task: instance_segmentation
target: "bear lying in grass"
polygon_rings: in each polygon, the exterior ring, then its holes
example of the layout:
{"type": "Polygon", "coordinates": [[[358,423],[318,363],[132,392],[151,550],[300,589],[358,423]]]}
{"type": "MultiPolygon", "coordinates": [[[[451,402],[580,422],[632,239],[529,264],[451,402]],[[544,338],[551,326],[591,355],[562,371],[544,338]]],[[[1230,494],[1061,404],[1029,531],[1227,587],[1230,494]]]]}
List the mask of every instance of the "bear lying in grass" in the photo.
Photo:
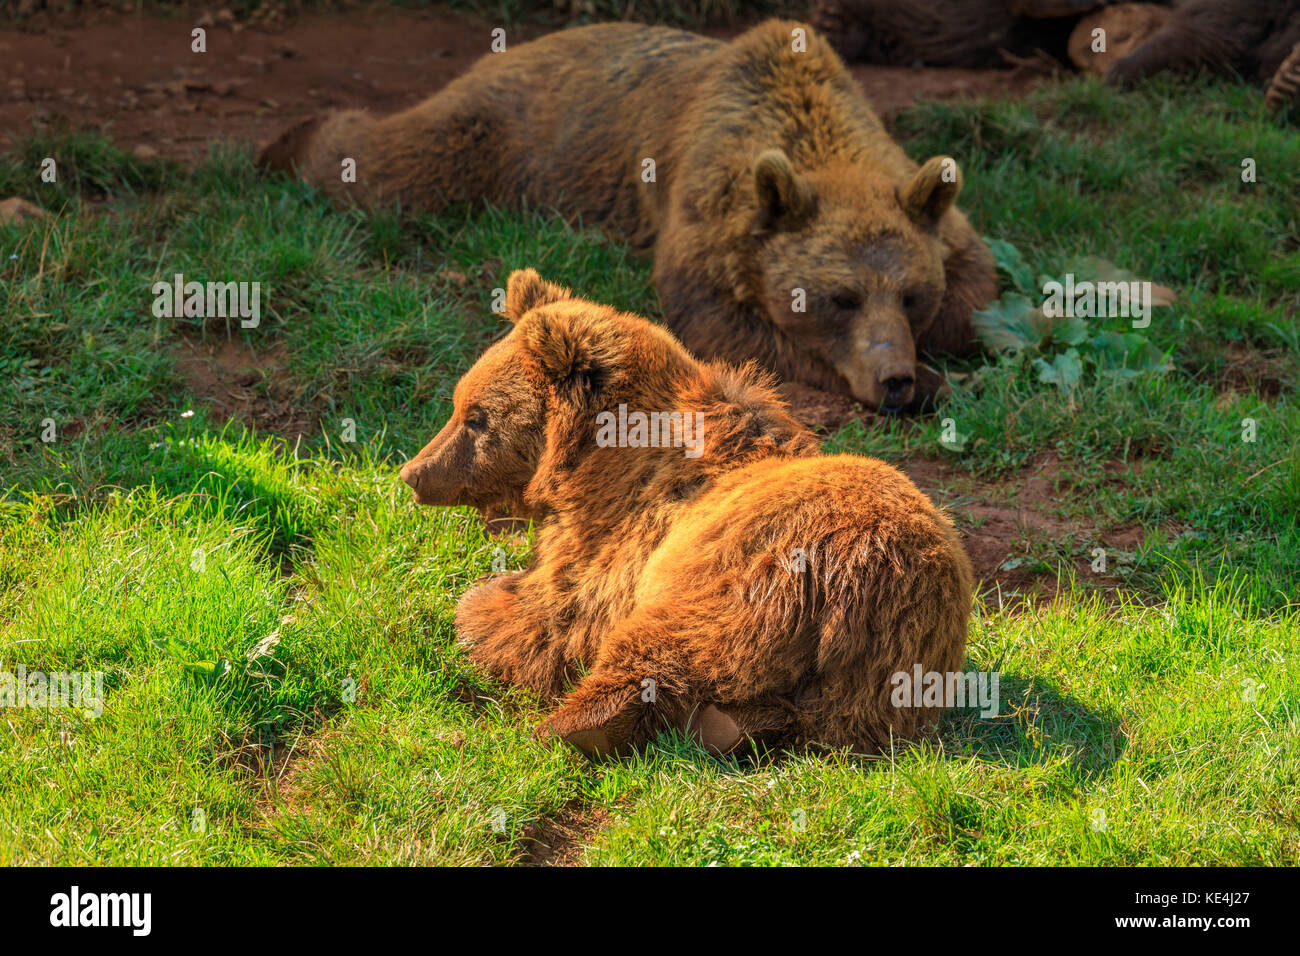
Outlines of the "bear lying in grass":
{"type": "Polygon", "coordinates": [[[422,104],[382,120],[351,110],[294,127],[262,153],[262,167],[296,171],[340,201],[386,202],[435,212],[451,201],[486,201],[504,208],[555,208],[655,253],[655,278],[668,326],[697,355],[737,362],[756,360],[778,375],[892,411],[923,402],[942,383],[932,372],[918,391],[917,346],[951,354],[972,350],[971,314],[998,294],[992,255],[953,203],[961,187],[961,172],[951,159],[936,156],[919,168],[891,138],[826,40],[797,23],[771,21],[726,43],[672,29],[609,23],[564,31],[484,57],[468,72],[422,104]],[[355,182],[342,179],[344,160],[355,160],[355,182]]]}
{"type": "Polygon", "coordinates": [[[972,587],[972,571],[952,525],[905,476],[877,459],[822,455],[812,434],[789,415],[762,372],[697,361],[664,329],[636,316],[577,299],[528,270],[511,275],[506,298],[514,329],[485,353],[455,388],[453,417],[401,472],[420,504],[490,507],[507,501],[536,520],[535,555],[528,570],[494,576],[462,596],[456,627],[473,660],[502,681],[531,688],[559,705],[538,731],[559,736],[590,755],[622,755],[667,727],[693,735],[712,752],[728,753],[749,740],[773,746],[814,742],[872,752],[915,733],[937,716],[938,707],[896,708],[890,700],[892,674],[956,671],[963,659],[972,587]],[[646,417],[661,423],[655,435],[643,426],[646,417]]]}

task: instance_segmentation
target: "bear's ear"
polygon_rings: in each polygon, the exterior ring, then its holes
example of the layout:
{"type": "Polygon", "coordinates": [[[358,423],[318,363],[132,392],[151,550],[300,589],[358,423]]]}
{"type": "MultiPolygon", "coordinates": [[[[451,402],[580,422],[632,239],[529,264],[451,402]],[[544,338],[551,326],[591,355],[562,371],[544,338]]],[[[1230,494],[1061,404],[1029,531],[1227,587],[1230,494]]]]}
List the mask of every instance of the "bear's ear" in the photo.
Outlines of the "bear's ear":
{"type": "Polygon", "coordinates": [[[512,272],[507,282],[506,299],[506,315],[513,322],[517,322],[528,312],[540,306],[569,299],[572,295],[568,289],[543,280],[534,269],[523,269],[512,272]]]}
{"type": "Polygon", "coordinates": [[[816,208],[816,194],[810,185],[797,174],[786,154],[781,149],[769,149],[760,154],[755,162],[754,175],[758,206],[758,226],[763,231],[780,231],[797,228],[811,218],[816,208]]]}
{"type": "Polygon", "coordinates": [[[922,228],[934,229],[942,217],[952,206],[962,187],[962,174],[956,162],[951,157],[937,156],[927,161],[899,193],[899,202],[908,216],[922,228]]]}
{"type": "Polygon", "coordinates": [[[522,337],[524,361],[533,367],[562,394],[574,399],[599,392],[618,365],[618,338],[614,330],[599,321],[580,314],[554,314],[538,313],[517,324],[515,332],[522,337]]]}

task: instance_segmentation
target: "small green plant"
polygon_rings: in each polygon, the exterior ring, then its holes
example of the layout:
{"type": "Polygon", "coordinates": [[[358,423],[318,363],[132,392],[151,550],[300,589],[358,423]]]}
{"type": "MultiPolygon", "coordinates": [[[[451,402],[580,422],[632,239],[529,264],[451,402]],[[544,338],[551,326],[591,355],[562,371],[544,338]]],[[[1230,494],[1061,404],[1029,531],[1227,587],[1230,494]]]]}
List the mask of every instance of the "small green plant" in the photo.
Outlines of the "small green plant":
{"type": "MultiPolygon", "coordinates": [[[[1000,271],[1012,284],[995,302],[973,314],[973,324],[981,342],[996,354],[996,362],[1031,362],[1040,382],[1053,385],[1068,395],[1091,373],[1100,380],[1108,378],[1121,380],[1170,370],[1168,355],[1139,331],[1103,326],[1107,319],[1072,314],[1057,314],[1047,306],[1047,289],[1077,287],[1107,283],[1127,285],[1140,282],[1135,274],[1121,269],[1106,260],[1090,257],[1078,260],[1056,277],[1035,274],[1018,249],[1009,241],[990,238],[988,242],[1000,271]]],[[[1169,301],[1168,290],[1157,288],[1150,304],[1163,304],[1169,301]]]]}

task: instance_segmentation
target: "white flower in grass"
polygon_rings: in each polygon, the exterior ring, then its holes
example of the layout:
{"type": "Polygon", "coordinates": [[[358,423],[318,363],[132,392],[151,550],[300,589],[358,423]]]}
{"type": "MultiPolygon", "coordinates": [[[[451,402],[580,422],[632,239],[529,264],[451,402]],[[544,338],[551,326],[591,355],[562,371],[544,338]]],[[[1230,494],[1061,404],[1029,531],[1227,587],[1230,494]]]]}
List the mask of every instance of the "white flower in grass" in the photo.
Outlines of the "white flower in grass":
{"type": "Polygon", "coordinates": [[[180,417],[185,418],[190,418],[194,416],[195,412],[191,409],[183,412],[180,417]]]}

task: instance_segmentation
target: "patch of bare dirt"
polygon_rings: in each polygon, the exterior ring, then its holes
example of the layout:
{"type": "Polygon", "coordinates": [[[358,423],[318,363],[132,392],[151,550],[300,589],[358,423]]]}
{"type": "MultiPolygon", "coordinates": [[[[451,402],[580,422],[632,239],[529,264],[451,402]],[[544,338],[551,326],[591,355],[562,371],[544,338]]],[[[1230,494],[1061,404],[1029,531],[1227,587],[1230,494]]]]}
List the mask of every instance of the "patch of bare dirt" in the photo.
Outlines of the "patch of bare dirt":
{"type": "Polygon", "coordinates": [[[853,399],[846,395],[828,392],[797,382],[782,382],[778,387],[779,394],[789,404],[791,413],[801,422],[814,429],[820,428],[829,433],[856,418],[867,420],[874,416],[853,399]]]}
{"type": "MultiPolygon", "coordinates": [[[[264,145],[294,124],[337,108],[366,108],[383,115],[414,105],[449,82],[489,50],[494,22],[441,7],[416,11],[380,5],[335,14],[306,13],[270,23],[244,23],[198,14],[167,17],[99,10],[46,15],[22,28],[12,22],[0,31],[0,126],[15,140],[43,124],[102,128],[121,148],[190,161],[205,154],[210,143],[224,138],[264,145]],[[201,20],[206,30],[206,53],[193,53],[191,31],[201,20]]],[[[1042,78],[1029,70],[914,69],[858,65],[851,69],[880,113],[887,117],[923,98],[942,99],[1026,90],[1042,78]]],[[[537,24],[510,26],[508,40],[520,43],[548,31],[537,24]]],[[[737,27],[703,31],[721,39],[743,30],[737,27]]]]}
{"type": "MultiPolygon", "coordinates": [[[[888,417],[885,413],[865,408],[861,403],[846,395],[829,392],[797,382],[785,382],[778,387],[778,391],[788,404],[796,417],[810,427],[823,429],[829,433],[856,419],[861,420],[869,427],[877,418],[888,417]]],[[[933,406],[933,400],[950,394],[950,387],[943,373],[923,363],[917,363],[917,393],[928,397],[915,402],[907,414],[922,413],[933,406]]]]}
{"type": "Polygon", "coordinates": [[[1032,64],[1011,69],[915,68],[857,64],[849,67],[851,74],[858,80],[876,111],[886,120],[921,100],[945,101],[976,98],[1004,94],[1022,96],[1045,80],[1045,72],[1032,64]]]}
{"type": "Polygon", "coordinates": [[[1283,349],[1262,350],[1242,343],[1229,343],[1224,352],[1224,363],[1218,374],[1217,385],[1221,392],[1231,394],[1245,392],[1253,392],[1262,398],[1273,400],[1294,384],[1295,368],[1283,349]]]}
{"type": "Polygon", "coordinates": [[[275,746],[257,748],[258,758],[253,767],[257,778],[263,782],[256,801],[258,815],[264,821],[279,813],[291,812],[302,806],[306,799],[305,788],[300,779],[303,768],[312,764],[328,748],[329,734],[303,734],[291,741],[281,743],[275,746]]]}
{"type": "Polygon", "coordinates": [[[44,218],[46,214],[42,209],[27,201],[17,197],[13,197],[0,202],[0,225],[7,225],[13,223],[23,223],[44,218]]]}
{"type": "Polygon", "coordinates": [[[1070,474],[1055,456],[1045,455],[1030,468],[1010,478],[990,483],[977,479],[942,460],[913,460],[899,466],[918,486],[945,509],[958,527],[981,589],[1015,595],[1050,598],[1063,586],[1056,572],[1058,563],[1072,567],[1080,581],[1111,592],[1123,583],[1115,573],[1119,561],[1142,548],[1151,530],[1137,526],[1103,527],[1083,519],[1067,517],[1062,506],[1065,496],[1080,494],[1070,474]],[[1093,571],[1094,547],[1105,549],[1107,561],[1106,571],[1093,571]]]}
{"type": "Polygon", "coordinates": [[[611,813],[602,807],[585,807],[574,801],[554,813],[526,826],[523,836],[531,844],[518,863],[523,866],[573,866],[581,864],[583,851],[590,845],[594,836],[608,825],[611,813]]]}
{"type": "Polygon", "coordinates": [[[319,431],[319,415],[297,401],[300,397],[286,382],[286,376],[281,373],[286,364],[283,345],[277,344],[267,349],[256,350],[240,340],[224,338],[206,342],[183,337],[174,350],[176,371],[191,391],[213,407],[221,419],[236,418],[260,432],[274,434],[290,443],[316,435],[319,431]]]}
{"type": "MultiPolygon", "coordinates": [[[[444,9],[412,11],[381,6],[340,15],[304,14],[273,30],[220,21],[207,25],[206,53],[191,51],[191,32],[199,18],[104,13],[78,18],[56,18],[39,34],[0,29],[0,124],[13,138],[28,134],[38,123],[101,128],[121,147],[145,149],[145,154],[192,160],[205,154],[209,143],[223,138],[265,143],[294,123],[336,108],[364,107],[386,114],[413,105],[454,78],[490,48],[492,23],[444,9]]],[[[511,39],[539,32],[521,27],[511,39]]]]}

